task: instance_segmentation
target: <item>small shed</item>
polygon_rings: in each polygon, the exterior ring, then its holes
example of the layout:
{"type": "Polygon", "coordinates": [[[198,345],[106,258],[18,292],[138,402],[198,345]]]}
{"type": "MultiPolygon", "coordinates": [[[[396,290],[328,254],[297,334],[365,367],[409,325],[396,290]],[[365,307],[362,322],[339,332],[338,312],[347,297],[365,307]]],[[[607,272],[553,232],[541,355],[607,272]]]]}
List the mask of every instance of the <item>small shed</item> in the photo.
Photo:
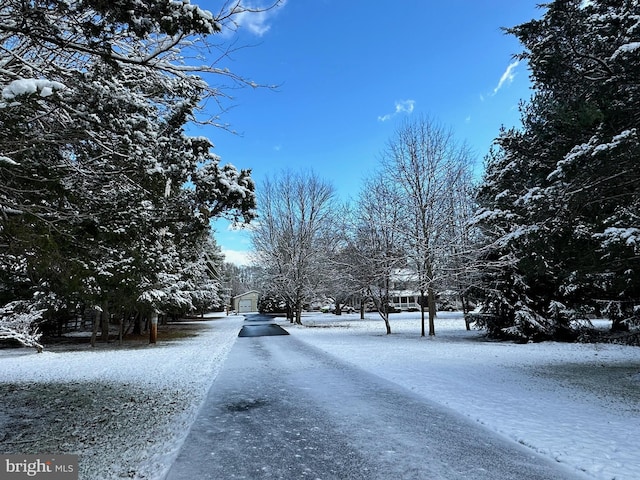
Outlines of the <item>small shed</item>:
{"type": "Polygon", "coordinates": [[[258,312],[258,306],[259,292],[255,290],[252,290],[233,297],[232,302],[232,309],[238,313],[258,312]]]}

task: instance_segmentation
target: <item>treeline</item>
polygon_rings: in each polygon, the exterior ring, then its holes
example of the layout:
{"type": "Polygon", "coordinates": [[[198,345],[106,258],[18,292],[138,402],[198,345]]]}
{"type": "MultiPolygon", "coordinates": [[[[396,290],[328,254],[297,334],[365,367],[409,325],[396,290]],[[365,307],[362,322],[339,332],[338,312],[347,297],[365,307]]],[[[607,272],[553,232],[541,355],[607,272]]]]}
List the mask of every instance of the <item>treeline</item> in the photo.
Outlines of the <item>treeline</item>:
{"type": "MultiPolygon", "coordinates": [[[[429,118],[407,123],[396,132],[385,149],[378,174],[367,181],[354,205],[338,206],[331,185],[311,174],[286,173],[267,181],[259,191],[261,221],[254,233],[254,246],[263,266],[269,295],[287,302],[298,322],[303,303],[323,293],[340,303],[357,293],[377,303],[389,334],[391,330],[386,310],[393,270],[404,268],[411,270],[429,316],[429,334],[434,333],[433,319],[437,295],[454,291],[466,306],[471,299],[482,308],[467,317],[495,337],[525,341],[550,339],[575,340],[584,334],[592,317],[611,318],[614,331],[627,331],[640,326],[640,7],[635,0],[558,0],[543,6],[543,17],[506,30],[519,38],[525,49],[517,58],[528,61],[533,88],[532,98],[521,106],[522,127],[501,131],[486,161],[483,179],[474,186],[470,176],[468,151],[445,129],[429,118]]],[[[639,344],[637,332],[626,339],[639,344]]]]}
{"type": "Polygon", "coordinates": [[[204,309],[220,303],[219,252],[210,235],[210,219],[225,215],[249,222],[256,217],[256,193],[261,215],[252,237],[268,295],[286,302],[294,320],[301,321],[302,305],[324,292],[339,304],[358,291],[378,307],[389,333],[388,302],[392,275],[403,268],[414,273],[423,306],[422,333],[435,334],[434,316],[439,294],[455,292],[464,306],[481,306],[471,319],[495,337],[522,340],[577,339],[592,316],[610,317],[617,332],[640,326],[640,141],[640,7],[636,0],[557,0],[544,5],[541,18],[506,30],[521,41],[533,84],[533,97],[521,106],[522,126],[499,132],[479,185],[473,183],[470,153],[448,130],[427,117],[402,125],[384,148],[379,170],[369,178],[355,201],[345,206],[337,201],[332,185],[309,172],[276,174],[255,192],[249,172],[219,162],[206,138],[189,136],[184,129],[206,99],[225,95],[202,80],[204,74],[223,75],[234,84],[245,82],[225,69],[190,63],[191,55],[243,9],[234,1],[232,10],[213,15],[185,2],[74,2],[5,0],[0,10],[0,336],[38,345],[33,322],[58,327],[78,311],[106,318],[140,318],[156,311],[179,313],[204,309]]]}
{"type": "Polygon", "coordinates": [[[357,200],[346,204],[340,203],[331,184],[311,172],[285,171],[265,181],[258,189],[259,221],[251,233],[258,266],[262,266],[262,285],[266,298],[278,299],[287,306],[292,320],[300,324],[303,307],[313,301],[326,297],[334,300],[338,312],[342,303],[352,302],[357,296],[363,308],[365,302],[372,302],[384,321],[386,332],[391,334],[390,311],[390,291],[401,289],[419,291],[422,299],[422,336],[428,323],[429,336],[435,334],[436,299],[445,290],[455,294],[457,300],[468,307],[472,293],[474,272],[472,268],[471,252],[473,203],[472,158],[468,148],[456,141],[452,132],[428,117],[400,126],[383,152],[380,168],[365,181],[357,200]],[[403,271],[410,273],[399,289],[399,274],[403,271]]]}
{"type": "Polygon", "coordinates": [[[0,8],[0,298],[0,338],[10,338],[39,347],[33,325],[54,330],[78,315],[102,317],[103,335],[108,334],[109,319],[143,319],[156,311],[172,314],[208,309],[221,304],[216,266],[222,262],[218,248],[210,235],[210,220],[223,215],[244,221],[254,219],[255,195],[250,172],[220,163],[208,138],[188,136],[185,125],[197,119],[197,111],[205,100],[225,95],[207,84],[202,77],[205,73],[226,77],[234,87],[244,82],[227,70],[188,61],[192,53],[208,46],[207,38],[217,33],[243,9],[238,5],[215,16],[187,2],[70,2],[6,0],[0,8]]]}

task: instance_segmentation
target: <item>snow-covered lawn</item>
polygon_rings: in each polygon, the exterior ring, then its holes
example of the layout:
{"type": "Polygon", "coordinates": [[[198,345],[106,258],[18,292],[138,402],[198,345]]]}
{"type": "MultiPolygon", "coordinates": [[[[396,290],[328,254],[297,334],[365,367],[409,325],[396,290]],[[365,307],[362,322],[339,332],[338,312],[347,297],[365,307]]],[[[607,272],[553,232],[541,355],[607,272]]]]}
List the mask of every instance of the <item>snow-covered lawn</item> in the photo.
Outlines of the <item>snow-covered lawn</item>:
{"type": "Polygon", "coordinates": [[[640,478],[640,348],[619,345],[547,343],[519,345],[486,341],[479,331],[467,331],[460,313],[439,312],[436,322],[436,337],[420,337],[419,314],[391,314],[392,335],[386,337],[382,321],[372,313],[362,321],[356,313],[338,317],[328,314],[309,315],[303,318],[304,327],[289,328],[290,332],[300,339],[467,416],[497,432],[597,479],[633,480],[640,478]]]}
{"type": "Polygon", "coordinates": [[[185,437],[202,401],[236,339],[244,317],[229,317],[189,323],[198,336],[127,348],[98,344],[94,350],[88,345],[74,347],[71,352],[55,347],[40,354],[31,349],[0,349],[0,452],[20,454],[41,453],[64,453],[79,454],[80,480],[105,480],[122,478],[159,479],[164,476],[185,437]]]}
{"type": "MultiPolygon", "coordinates": [[[[613,345],[573,345],[552,343],[520,345],[484,341],[479,331],[466,332],[460,313],[440,313],[436,323],[436,338],[420,338],[419,314],[392,314],[392,336],[384,335],[383,323],[372,313],[363,321],[357,315],[305,314],[303,327],[289,325],[284,319],[277,319],[293,336],[457,411],[510,438],[598,479],[637,479],[640,468],[640,445],[636,439],[640,428],[640,349],[613,345]]],[[[79,453],[81,479],[141,478],[161,479],[179,449],[205,395],[237,337],[243,317],[228,317],[197,323],[197,336],[129,349],[77,347],[68,352],[56,348],[39,355],[29,350],[0,350],[0,446],[4,453],[79,453]]]]}

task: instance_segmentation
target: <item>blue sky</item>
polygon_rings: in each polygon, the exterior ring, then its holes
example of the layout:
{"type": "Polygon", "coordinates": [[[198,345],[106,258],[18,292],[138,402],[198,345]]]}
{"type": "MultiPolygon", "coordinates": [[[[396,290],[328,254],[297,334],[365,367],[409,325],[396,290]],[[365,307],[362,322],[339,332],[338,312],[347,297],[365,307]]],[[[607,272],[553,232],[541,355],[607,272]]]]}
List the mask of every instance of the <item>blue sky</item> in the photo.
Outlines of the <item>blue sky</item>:
{"type": "MultiPolygon", "coordinates": [[[[518,102],[531,94],[526,64],[514,62],[513,55],[523,51],[515,37],[506,35],[500,28],[513,26],[541,16],[542,11],[535,7],[539,0],[324,0],[287,0],[282,6],[263,15],[247,15],[241,19],[237,31],[220,37],[219,43],[241,47],[217,65],[260,84],[278,84],[275,90],[244,88],[228,92],[234,97],[222,103],[229,108],[221,117],[238,135],[218,129],[201,128],[193,133],[210,137],[223,163],[231,163],[240,168],[251,168],[258,187],[264,178],[286,169],[312,169],[320,176],[334,185],[339,196],[345,199],[357,197],[363,179],[377,169],[381,152],[400,124],[408,117],[424,115],[452,129],[459,141],[467,143],[475,153],[478,173],[482,171],[482,161],[502,125],[519,125],[518,102]]],[[[215,225],[217,240],[230,261],[241,262],[250,246],[247,233],[230,231],[224,221],[215,225]]],[[[201,8],[212,8],[202,0],[201,8]]]]}

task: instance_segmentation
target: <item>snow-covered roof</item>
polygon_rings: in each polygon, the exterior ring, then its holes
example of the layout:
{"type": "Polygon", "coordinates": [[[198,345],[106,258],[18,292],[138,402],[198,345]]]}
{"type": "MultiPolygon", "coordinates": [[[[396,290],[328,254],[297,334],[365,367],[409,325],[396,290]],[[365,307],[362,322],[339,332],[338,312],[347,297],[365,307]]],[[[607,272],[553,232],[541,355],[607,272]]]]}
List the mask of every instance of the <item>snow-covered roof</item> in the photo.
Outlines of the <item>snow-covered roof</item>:
{"type": "Polygon", "coordinates": [[[235,296],[232,298],[237,298],[245,296],[256,293],[257,294],[261,293],[260,292],[256,290],[252,290],[245,292],[241,294],[235,296]]]}

